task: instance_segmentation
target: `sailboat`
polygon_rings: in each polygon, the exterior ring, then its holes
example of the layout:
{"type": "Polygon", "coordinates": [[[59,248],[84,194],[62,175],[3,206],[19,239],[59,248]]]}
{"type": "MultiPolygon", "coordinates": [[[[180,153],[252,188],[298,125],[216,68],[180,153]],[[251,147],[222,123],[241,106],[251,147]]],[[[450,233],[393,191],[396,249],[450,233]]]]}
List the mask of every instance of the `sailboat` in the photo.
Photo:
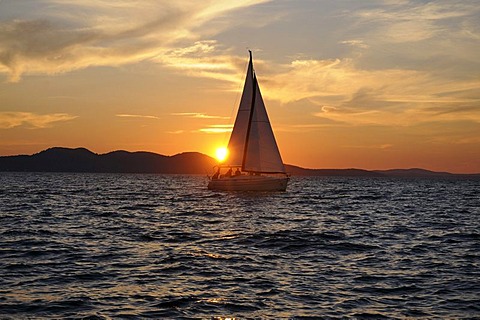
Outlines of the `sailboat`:
{"type": "Polygon", "coordinates": [[[213,190],[240,191],[285,191],[289,180],[275,138],[267,113],[253,66],[252,52],[249,50],[250,57],[242,96],[236,118],[227,148],[228,155],[225,161],[217,167],[217,171],[209,180],[208,189],[213,190]]]}

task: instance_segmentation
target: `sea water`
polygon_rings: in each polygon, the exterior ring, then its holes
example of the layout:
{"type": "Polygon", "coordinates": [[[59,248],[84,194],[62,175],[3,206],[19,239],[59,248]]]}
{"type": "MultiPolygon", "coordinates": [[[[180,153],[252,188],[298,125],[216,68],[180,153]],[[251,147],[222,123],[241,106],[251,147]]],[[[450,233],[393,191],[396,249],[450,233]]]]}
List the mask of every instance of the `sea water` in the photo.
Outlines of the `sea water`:
{"type": "Polygon", "coordinates": [[[207,178],[200,176],[117,174],[38,173],[1,173],[0,178],[0,319],[46,319],[59,318],[82,319],[183,319],[220,319],[231,317],[238,319],[395,318],[480,318],[480,181],[464,179],[427,179],[292,177],[286,192],[262,193],[213,192],[206,189],[207,178]]]}

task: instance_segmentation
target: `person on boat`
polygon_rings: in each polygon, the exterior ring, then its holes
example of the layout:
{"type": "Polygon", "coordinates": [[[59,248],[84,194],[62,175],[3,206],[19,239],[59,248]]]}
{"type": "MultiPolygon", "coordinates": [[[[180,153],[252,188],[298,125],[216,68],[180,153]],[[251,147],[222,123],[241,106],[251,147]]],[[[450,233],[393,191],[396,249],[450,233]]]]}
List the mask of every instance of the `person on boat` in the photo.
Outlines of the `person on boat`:
{"type": "Polygon", "coordinates": [[[225,175],[227,177],[231,177],[232,175],[232,168],[229,168],[229,169],[225,175]]]}
{"type": "Polygon", "coordinates": [[[212,179],[218,179],[218,178],[220,174],[220,168],[218,168],[214,175],[213,174],[212,179]]]}
{"type": "Polygon", "coordinates": [[[235,176],[240,176],[241,174],[240,170],[239,169],[238,167],[235,172],[235,176]]]}

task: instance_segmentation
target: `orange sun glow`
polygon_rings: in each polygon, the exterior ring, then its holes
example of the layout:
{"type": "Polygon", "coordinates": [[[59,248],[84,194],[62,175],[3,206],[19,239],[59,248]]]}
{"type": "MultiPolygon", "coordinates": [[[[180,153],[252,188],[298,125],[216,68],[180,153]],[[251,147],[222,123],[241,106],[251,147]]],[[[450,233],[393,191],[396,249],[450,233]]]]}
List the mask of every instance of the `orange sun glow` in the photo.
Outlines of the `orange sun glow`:
{"type": "Polygon", "coordinates": [[[228,155],[228,151],[227,148],[223,147],[219,147],[221,148],[217,148],[215,154],[216,159],[220,162],[222,162],[226,159],[228,155]]]}

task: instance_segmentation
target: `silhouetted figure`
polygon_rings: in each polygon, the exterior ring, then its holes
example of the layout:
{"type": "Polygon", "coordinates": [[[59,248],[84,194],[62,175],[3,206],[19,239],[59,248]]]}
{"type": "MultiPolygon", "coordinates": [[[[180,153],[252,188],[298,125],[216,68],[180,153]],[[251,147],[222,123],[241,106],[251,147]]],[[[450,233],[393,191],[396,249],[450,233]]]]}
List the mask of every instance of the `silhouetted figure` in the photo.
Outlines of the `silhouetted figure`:
{"type": "Polygon", "coordinates": [[[220,168],[218,168],[214,175],[213,174],[212,179],[218,179],[218,178],[220,174],[220,168]]]}
{"type": "Polygon", "coordinates": [[[240,176],[241,174],[240,170],[237,168],[235,172],[235,176],[240,176]]]}
{"type": "Polygon", "coordinates": [[[232,168],[229,168],[229,169],[225,175],[227,177],[231,177],[232,175],[232,168]]]}

